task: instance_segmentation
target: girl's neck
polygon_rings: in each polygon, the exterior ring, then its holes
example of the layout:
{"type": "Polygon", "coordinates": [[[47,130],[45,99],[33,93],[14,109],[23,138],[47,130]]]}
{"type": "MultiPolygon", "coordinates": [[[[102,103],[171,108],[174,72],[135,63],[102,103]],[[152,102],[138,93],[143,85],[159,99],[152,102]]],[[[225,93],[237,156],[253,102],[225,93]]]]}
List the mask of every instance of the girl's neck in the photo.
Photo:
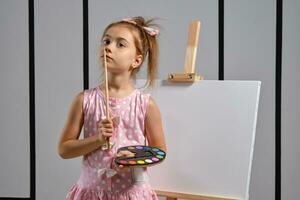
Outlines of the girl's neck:
{"type": "Polygon", "coordinates": [[[130,77],[130,75],[126,76],[121,76],[110,74],[108,74],[108,84],[109,88],[116,90],[125,90],[134,88],[134,86],[130,77]]]}
{"type": "MultiPolygon", "coordinates": [[[[109,95],[113,97],[121,97],[126,96],[132,92],[135,88],[133,83],[130,77],[118,76],[108,74],[108,87],[109,95]]],[[[105,82],[100,86],[103,91],[105,91],[105,82]]]]}

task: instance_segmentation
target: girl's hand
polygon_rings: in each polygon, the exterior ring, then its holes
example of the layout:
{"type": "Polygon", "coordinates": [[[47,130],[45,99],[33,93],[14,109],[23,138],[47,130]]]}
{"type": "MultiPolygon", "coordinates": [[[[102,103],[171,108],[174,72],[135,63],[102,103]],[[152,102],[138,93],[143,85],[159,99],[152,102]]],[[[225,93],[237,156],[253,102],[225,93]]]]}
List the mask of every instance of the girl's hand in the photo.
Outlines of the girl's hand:
{"type": "Polygon", "coordinates": [[[117,157],[134,157],[135,155],[135,154],[129,151],[125,150],[123,151],[121,151],[117,153],[117,157]]]}
{"type": "Polygon", "coordinates": [[[107,138],[111,137],[113,133],[113,123],[112,119],[104,119],[100,121],[98,125],[98,135],[99,139],[101,142],[105,142],[107,138]]]}
{"type": "MultiPolygon", "coordinates": [[[[135,154],[129,151],[125,150],[126,151],[121,151],[117,153],[117,157],[134,157],[135,155],[135,154]]],[[[118,171],[126,171],[128,170],[127,167],[126,167],[122,165],[116,165],[118,169],[118,171]]]]}

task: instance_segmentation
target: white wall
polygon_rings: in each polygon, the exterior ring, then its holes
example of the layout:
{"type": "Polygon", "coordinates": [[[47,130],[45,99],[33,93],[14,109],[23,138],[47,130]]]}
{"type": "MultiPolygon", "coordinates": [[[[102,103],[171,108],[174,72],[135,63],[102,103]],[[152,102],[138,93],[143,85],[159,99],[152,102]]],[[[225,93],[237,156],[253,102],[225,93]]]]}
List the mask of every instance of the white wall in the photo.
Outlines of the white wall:
{"type": "MultiPolygon", "coordinates": [[[[36,183],[37,199],[62,199],[70,185],[78,178],[80,167],[80,159],[70,160],[63,160],[58,157],[56,150],[57,141],[71,102],[76,93],[83,89],[82,0],[73,0],[40,0],[35,2],[35,41],[36,113],[36,183]],[[72,176],[72,180],[64,178],[72,176]]],[[[225,80],[262,80],[262,85],[251,183],[250,188],[250,200],[274,200],[275,194],[275,46],[276,1],[267,0],[241,1],[225,1],[224,52],[225,80]]],[[[28,30],[28,0],[0,0],[1,47],[0,52],[1,129],[0,152],[0,197],[29,197],[29,129],[28,30]]],[[[90,88],[97,83],[98,66],[96,62],[96,46],[98,37],[107,23],[120,18],[139,14],[149,16],[157,16],[163,19],[158,21],[163,26],[160,41],[161,53],[159,75],[164,79],[169,72],[181,71],[183,69],[188,22],[197,17],[202,21],[202,26],[196,64],[198,72],[207,79],[218,79],[218,0],[160,1],[110,1],[90,0],[89,15],[90,88]]],[[[283,53],[282,76],[282,199],[294,200],[299,199],[298,188],[300,180],[298,171],[300,167],[299,150],[296,145],[300,142],[298,124],[300,112],[298,104],[300,98],[297,90],[300,80],[298,76],[300,70],[298,66],[300,46],[298,34],[300,30],[299,1],[290,0],[283,3],[283,53]]],[[[146,75],[142,70],[141,78],[146,75]]]]}

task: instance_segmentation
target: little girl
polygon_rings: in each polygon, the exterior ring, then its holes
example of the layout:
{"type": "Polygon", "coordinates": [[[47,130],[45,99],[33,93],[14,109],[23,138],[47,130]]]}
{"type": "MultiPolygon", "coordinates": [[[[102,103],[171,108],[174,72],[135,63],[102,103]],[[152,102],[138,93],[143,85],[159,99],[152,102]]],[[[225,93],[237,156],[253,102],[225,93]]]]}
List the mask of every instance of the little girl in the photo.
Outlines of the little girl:
{"type": "Polygon", "coordinates": [[[83,155],[82,170],[80,177],[76,184],[72,187],[67,195],[67,200],[147,200],[158,199],[154,191],[149,184],[148,177],[147,168],[129,168],[121,166],[116,166],[113,161],[118,156],[128,156],[128,152],[120,152],[117,156],[117,149],[124,146],[135,145],[145,145],[147,141],[149,146],[154,146],[166,151],[166,148],[160,112],[158,107],[152,97],[148,94],[142,92],[134,87],[133,81],[143,62],[147,58],[148,63],[147,70],[147,78],[149,86],[153,86],[156,77],[158,48],[156,38],[159,30],[150,27],[153,20],[145,21],[143,17],[136,17],[125,19],[108,25],[103,34],[100,49],[100,59],[103,65],[104,60],[103,55],[104,49],[106,53],[108,80],[109,102],[110,111],[108,110],[110,118],[106,118],[106,108],[105,85],[101,84],[94,88],[83,91],[76,96],[71,106],[70,111],[65,126],[62,131],[58,147],[59,154],[63,159],[72,158],[83,155]],[[83,125],[84,127],[84,139],[78,139],[83,125]],[[107,139],[111,144],[111,148],[105,148],[107,139]]]}

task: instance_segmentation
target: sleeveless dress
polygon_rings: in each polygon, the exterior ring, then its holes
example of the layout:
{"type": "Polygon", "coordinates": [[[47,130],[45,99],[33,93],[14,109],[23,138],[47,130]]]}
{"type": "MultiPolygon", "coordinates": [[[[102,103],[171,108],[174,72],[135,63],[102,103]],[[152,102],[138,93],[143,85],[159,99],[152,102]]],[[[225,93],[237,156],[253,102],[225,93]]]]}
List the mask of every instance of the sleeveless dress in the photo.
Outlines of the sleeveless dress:
{"type": "MultiPolygon", "coordinates": [[[[109,97],[109,103],[112,117],[115,117],[114,122],[114,132],[111,138],[114,143],[113,147],[108,150],[96,149],[83,157],[82,164],[81,174],[78,181],[70,189],[67,195],[67,200],[158,200],[156,194],[148,182],[148,174],[146,168],[117,169],[112,163],[117,153],[117,149],[124,146],[135,145],[146,145],[145,128],[145,117],[150,95],[143,93],[136,88],[130,95],[124,98],[117,98],[109,97]]],[[[95,87],[84,91],[83,109],[84,115],[84,139],[98,133],[98,122],[106,116],[106,97],[99,87],[95,87]]]]}

